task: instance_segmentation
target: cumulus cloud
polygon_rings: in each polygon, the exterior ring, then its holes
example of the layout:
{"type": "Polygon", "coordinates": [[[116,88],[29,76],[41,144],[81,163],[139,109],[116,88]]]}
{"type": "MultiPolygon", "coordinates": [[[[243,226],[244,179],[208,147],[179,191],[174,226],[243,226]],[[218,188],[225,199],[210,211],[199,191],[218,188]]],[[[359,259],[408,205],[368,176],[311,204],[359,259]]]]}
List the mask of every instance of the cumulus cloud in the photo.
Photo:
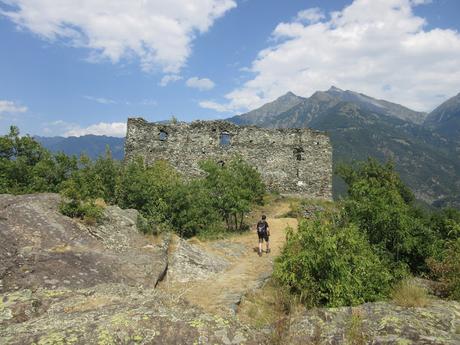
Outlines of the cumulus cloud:
{"type": "Polygon", "coordinates": [[[168,85],[169,83],[177,81],[182,79],[183,78],[179,75],[172,74],[168,75],[163,76],[159,83],[160,86],[164,87],[168,85]]]}
{"type": "Polygon", "coordinates": [[[65,137],[72,136],[81,136],[90,134],[99,135],[103,135],[121,137],[125,137],[127,128],[126,122],[115,122],[111,123],[99,122],[101,123],[91,125],[87,127],[83,128],[76,125],[71,125],[72,129],[67,130],[64,134],[65,137]]]}
{"type": "Polygon", "coordinates": [[[158,68],[167,73],[177,73],[184,65],[191,51],[191,43],[197,34],[205,32],[211,27],[215,20],[237,5],[235,0],[170,0],[166,1],[160,0],[83,0],[79,1],[67,0],[2,0],[14,9],[0,10],[0,14],[4,15],[21,27],[25,28],[47,40],[63,39],[75,46],[89,48],[91,52],[90,56],[92,60],[108,59],[115,63],[126,57],[138,57],[143,70],[149,71],[158,68]]]}
{"type": "Polygon", "coordinates": [[[13,115],[15,114],[27,112],[28,108],[25,106],[20,105],[15,103],[16,102],[5,100],[0,100],[0,117],[6,115],[13,115]]]}
{"type": "Polygon", "coordinates": [[[449,96],[460,90],[460,34],[456,30],[435,28],[427,29],[426,20],[413,14],[413,7],[426,2],[418,0],[355,0],[352,4],[337,12],[332,12],[328,16],[315,23],[299,21],[297,17],[291,22],[277,24],[272,34],[273,44],[259,52],[249,69],[253,74],[244,84],[225,95],[227,101],[220,105],[230,111],[252,109],[272,100],[290,90],[298,95],[310,96],[314,91],[328,89],[331,85],[365,93],[371,96],[385,99],[402,104],[417,110],[430,110],[449,96]]]}
{"type": "Polygon", "coordinates": [[[203,78],[193,77],[191,78],[190,78],[186,81],[186,85],[191,88],[195,88],[200,90],[202,91],[206,90],[210,90],[214,88],[215,84],[213,81],[207,78],[203,78]]]}

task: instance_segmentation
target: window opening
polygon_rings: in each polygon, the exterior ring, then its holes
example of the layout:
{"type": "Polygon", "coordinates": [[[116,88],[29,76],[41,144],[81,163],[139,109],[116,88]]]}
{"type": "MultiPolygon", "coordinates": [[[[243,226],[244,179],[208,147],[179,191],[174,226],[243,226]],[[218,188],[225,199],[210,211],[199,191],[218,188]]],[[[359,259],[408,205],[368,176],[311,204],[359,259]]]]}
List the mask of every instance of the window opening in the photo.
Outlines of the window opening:
{"type": "Polygon", "coordinates": [[[221,132],[220,137],[220,145],[223,146],[230,146],[231,142],[231,137],[229,133],[227,132],[221,132]]]}
{"type": "Polygon", "coordinates": [[[166,141],[168,138],[168,133],[162,130],[161,130],[159,134],[159,137],[160,141],[166,141]]]}
{"type": "Polygon", "coordinates": [[[295,147],[293,152],[294,156],[297,161],[301,161],[302,159],[302,153],[304,152],[303,148],[299,147],[296,148],[295,147]]]}

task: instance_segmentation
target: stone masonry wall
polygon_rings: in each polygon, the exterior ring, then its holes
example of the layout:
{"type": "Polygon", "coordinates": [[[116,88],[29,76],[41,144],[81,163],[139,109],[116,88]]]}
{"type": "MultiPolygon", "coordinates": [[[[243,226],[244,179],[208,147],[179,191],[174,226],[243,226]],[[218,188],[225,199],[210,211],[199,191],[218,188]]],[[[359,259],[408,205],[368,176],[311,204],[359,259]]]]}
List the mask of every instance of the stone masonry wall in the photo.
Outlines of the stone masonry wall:
{"type": "Polygon", "coordinates": [[[167,160],[179,171],[188,177],[200,176],[202,173],[197,165],[200,160],[211,159],[223,163],[236,154],[240,155],[260,172],[269,190],[278,191],[283,194],[328,199],[332,199],[332,150],[329,138],[325,133],[308,129],[264,129],[253,126],[239,126],[223,121],[197,121],[190,123],[164,124],[147,122],[141,118],[129,118],[128,122],[125,149],[126,161],[138,156],[143,157],[147,164],[151,164],[156,160],[167,160]]]}

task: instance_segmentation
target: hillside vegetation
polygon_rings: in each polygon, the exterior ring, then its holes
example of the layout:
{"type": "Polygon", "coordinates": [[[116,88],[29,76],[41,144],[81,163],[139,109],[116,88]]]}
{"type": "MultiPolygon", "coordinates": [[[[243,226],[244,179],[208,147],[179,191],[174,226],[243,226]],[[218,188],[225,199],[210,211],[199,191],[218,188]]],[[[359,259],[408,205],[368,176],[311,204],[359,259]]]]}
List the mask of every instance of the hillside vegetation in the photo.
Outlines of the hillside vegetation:
{"type": "MultiPolygon", "coordinates": [[[[289,93],[258,109],[229,119],[233,123],[245,125],[255,124],[259,126],[272,128],[295,127],[308,127],[327,132],[330,136],[333,149],[333,163],[335,168],[342,162],[351,163],[356,160],[363,160],[373,156],[381,162],[391,160],[395,161],[395,168],[403,180],[414,192],[417,199],[435,206],[443,206],[450,205],[460,207],[460,158],[460,146],[456,134],[460,129],[458,125],[460,110],[457,96],[446,102],[435,110],[424,120],[427,114],[413,111],[400,105],[377,99],[351,91],[344,91],[334,87],[326,91],[318,91],[308,98],[299,97],[289,93]],[[284,109],[277,104],[283,105],[297,103],[289,109],[277,113],[273,110],[284,109]]],[[[333,183],[334,198],[345,195],[346,191],[345,185],[341,179],[335,177],[333,183]]]]}

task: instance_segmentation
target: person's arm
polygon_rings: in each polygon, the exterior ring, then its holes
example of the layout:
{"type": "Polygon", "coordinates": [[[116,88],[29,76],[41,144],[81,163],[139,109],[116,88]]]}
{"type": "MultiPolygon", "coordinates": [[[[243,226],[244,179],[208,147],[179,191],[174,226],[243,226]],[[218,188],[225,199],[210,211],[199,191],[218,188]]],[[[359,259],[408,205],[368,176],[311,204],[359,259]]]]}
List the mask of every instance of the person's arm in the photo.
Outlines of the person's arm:
{"type": "Polygon", "coordinates": [[[270,234],[269,225],[267,221],[266,224],[266,228],[268,236],[270,236],[270,234]]]}

